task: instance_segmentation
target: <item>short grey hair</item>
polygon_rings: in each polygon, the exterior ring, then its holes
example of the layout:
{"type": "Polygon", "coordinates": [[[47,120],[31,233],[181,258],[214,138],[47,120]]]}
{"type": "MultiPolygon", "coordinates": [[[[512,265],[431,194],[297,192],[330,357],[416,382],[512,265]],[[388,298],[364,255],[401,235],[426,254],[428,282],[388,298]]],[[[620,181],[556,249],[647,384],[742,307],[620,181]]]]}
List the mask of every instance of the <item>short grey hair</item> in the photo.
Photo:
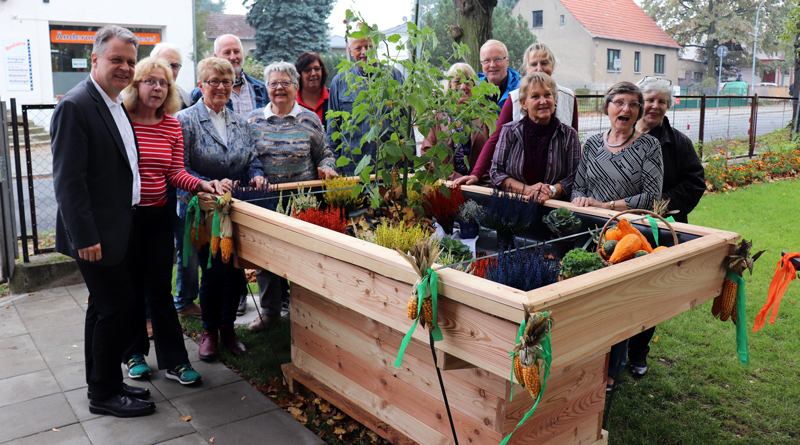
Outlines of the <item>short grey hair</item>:
{"type": "Polygon", "coordinates": [[[244,52],[243,46],[241,40],[238,36],[231,34],[225,34],[216,38],[214,42],[214,54],[218,56],[219,56],[219,43],[221,39],[227,37],[231,37],[235,38],[238,43],[239,47],[242,52],[244,52]]]}
{"type": "Polygon", "coordinates": [[[295,86],[299,87],[299,75],[294,65],[290,63],[282,61],[277,61],[279,62],[274,62],[267,66],[264,71],[264,80],[267,85],[269,83],[270,75],[275,72],[286,74],[291,78],[292,82],[295,86]]]}
{"type": "Polygon", "coordinates": [[[98,30],[94,37],[92,53],[101,57],[109,40],[113,38],[117,38],[128,44],[132,44],[138,50],[139,40],[130,30],[116,25],[109,25],[98,30]]]}
{"type": "Polygon", "coordinates": [[[651,77],[646,77],[637,84],[643,95],[650,94],[665,94],[667,97],[667,109],[671,108],[674,102],[674,97],[672,88],[670,82],[664,79],[651,77]]]}
{"type": "Polygon", "coordinates": [[[624,81],[616,84],[609,88],[605,94],[603,102],[603,114],[608,115],[608,107],[616,95],[621,94],[631,94],[636,96],[639,103],[638,115],[636,121],[638,121],[643,116],[644,106],[644,101],[642,92],[636,85],[630,82],[624,81]]]}
{"type": "MultiPolygon", "coordinates": [[[[471,81],[471,79],[477,76],[475,71],[469,64],[465,63],[454,63],[448,70],[445,75],[448,78],[452,78],[461,77],[462,81],[466,82],[471,81]]],[[[450,88],[450,81],[446,81],[444,85],[444,90],[449,92],[450,88]]]]}
{"type": "Polygon", "coordinates": [[[160,42],[154,47],[149,56],[157,59],[161,53],[166,50],[172,50],[176,52],[182,60],[182,54],[179,46],[175,44],[171,43],[164,42],[160,42]]]}

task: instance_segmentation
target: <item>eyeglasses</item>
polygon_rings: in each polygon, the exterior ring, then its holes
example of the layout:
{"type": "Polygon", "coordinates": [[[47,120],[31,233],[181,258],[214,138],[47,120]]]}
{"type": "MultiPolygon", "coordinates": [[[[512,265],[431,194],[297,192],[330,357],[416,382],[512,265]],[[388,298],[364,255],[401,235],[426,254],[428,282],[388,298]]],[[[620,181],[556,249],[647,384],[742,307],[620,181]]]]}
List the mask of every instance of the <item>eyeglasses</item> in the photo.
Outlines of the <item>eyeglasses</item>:
{"type": "Polygon", "coordinates": [[[611,103],[621,109],[625,107],[626,105],[631,109],[637,109],[641,106],[639,102],[627,102],[620,100],[615,100],[611,102],[611,103]]]}
{"type": "Polygon", "coordinates": [[[178,63],[170,63],[169,65],[172,69],[176,70],[180,70],[182,68],[182,64],[178,63]]]}
{"type": "Polygon", "coordinates": [[[499,64],[508,58],[506,55],[505,57],[489,59],[482,60],[480,61],[481,65],[485,65],[483,66],[490,65],[493,61],[495,65],[499,64]]]}
{"type": "Polygon", "coordinates": [[[205,81],[203,82],[215,88],[218,87],[221,83],[225,88],[229,87],[233,85],[233,81],[227,79],[223,80],[221,80],[213,79],[215,80],[205,81]]]}
{"type": "Polygon", "coordinates": [[[276,82],[272,82],[267,85],[269,89],[276,89],[280,86],[286,89],[294,85],[294,83],[289,81],[280,81],[276,82]]]}
{"type": "Polygon", "coordinates": [[[152,78],[149,78],[144,80],[141,82],[150,87],[155,87],[153,86],[158,85],[165,89],[169,88],[170,84],[168,82],[164,81],[158,81],[152,78]]]}

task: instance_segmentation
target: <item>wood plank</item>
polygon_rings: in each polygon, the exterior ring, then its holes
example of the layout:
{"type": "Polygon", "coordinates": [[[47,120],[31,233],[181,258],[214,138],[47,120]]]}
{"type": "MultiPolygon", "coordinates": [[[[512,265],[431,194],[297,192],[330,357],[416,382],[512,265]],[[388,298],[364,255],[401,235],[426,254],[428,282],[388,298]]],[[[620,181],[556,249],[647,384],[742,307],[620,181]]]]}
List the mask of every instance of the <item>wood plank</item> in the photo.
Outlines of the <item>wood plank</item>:
{"type": "Polygon", "coordinates": [[[380,420],[369,411],[354,403],[349,399],[342,396],[312,376],[291,363],[282,365],[283,372],[290,386],[292,392],[299,392],[298,384],[304,386],[348,415],[380,436],[388,440],[394,445],[414,445],[418,443],[390,425],[380,420]]]}
{"type": "Polygon", "coordinates": [[[583,421],[578,423],[571,429],[544,442],[543,445],[555,445],[570,444],[574,445],[591,444],[601,445],[608,442],[603,440],[601,434],[602,412],[596,418],[588,417],[583,421]]]}
{"type": "MultiPolygon", "coordinates": [[[[249,242],[243,242],[240,255],[343,306],[355,308],[368,317],[401,332],[407,331],[411,323],[407,316],[407,302],[411,295],[411,284],[401,283],[370,271],[305,249],[298,249],[288,242],[255,232],[243,226],[238,232],[249,242]]],[[[517,328],[515,324],[445,298],[439,298],[439,322],[445,339],[437,345],[444,351],[471,362],[484,369],[501,377],[505,375],[509,366],[508,353],[513,347],[513,341],[517,328]]],[[[413,336],[423,342],[427,342],[427,331],[418,328],[413,336]]]]}
{"type": "MultiPolygon", "coordinates": [[[[358,383],[360,387],[383,400],[383,401],[435,430],[444,437],[452,434],[447,415],[446,408],[440,397],[438,385],[424,389],[417,388],[396,377],[392,371],[372,365],[346,349],[336,345],[324,337],[308,329],[299,328],[293,330],[292,334],[294,347],[314,357],[327,368],[327,373],[335,373],[354,382],[358,383]]],[[[454,402],[449,406],[460,441],[467,440],[471,443],[497,443],[501,438],[491,422],[495,416],[484,416],[480,417],[464,413],[460,408],[472,408],[467,404],[454,402]]],[[[427,368],[433,368],[432,362],[427,368]]]]}
{"type": "MultiPolygon", "coordinates": [[[[607,353],[601,352],[595,354],[591,357],[571,366],[552,371],[549,377],[546,389],[534,415],[528,422],[546,414],[542,414],[562,406],[567,406],[575,400],[585,397],[587,393],[596,393],[600,387],[605,391],[607,353]]],[[[506,403],[504,414],[504,432],[509,433],[530,409],[534,405],[527,390],[516,384],[513,400],[506,403]]],[[[559,424],[552,427],[550,433],[556,435],[561,434],[562,430],[571,429],[573,425],[560,421],[559,424]]],[[[602,414],[603,407],[599,405],[599,413],[602,414]]],[[[599,434],[599,424],[594,432],[599,434]]],[[[590,415],[589,411],[583,414],[590,415]]]]}
{"type": "MultiPolygon", "coordinates": [[[[292,287],[292,306],[293,336],[307,330],[329,339],[337,347],[354,354],[362,360],[419,391],[429,394],[441,403],[442,399],[438,381],[428,345],[413,339],[406,352],[402,368],[392,366],[404,334],[373,322],[356,312],[332,303],[307,291],[292,287]]],[[[442,377],[449,394],[450,403],[485,424],[497,425],[490,421],[495,419],[498,408],[503,402],[507,386],[506,381],[484,371],[477,370],[470,372],[444,372],[442,377]],[[490,419],[489,423],[482,419],[490,419]]]]}
{"type": "Polygon", "coordinates": [[[450,445],[455,444],[451,437],[443,435],[372,393],[357,383],[335,372],[330,372],[329,368],[315,358],[297,348],[292,347],[292,362],[295,366],[316,379],[330,390],[347,399],[371,413],[382,422],[390,424],[402,434],[422,444],[439,445],[450,445]]]}
{"type": "Polygon", "coordinates": [[[442,370],[447,370],[466,369],[477,368],[477,366],[471,363],[447,353],[439,349],[436,350],[437,360],[437,366],[442,370]]]}

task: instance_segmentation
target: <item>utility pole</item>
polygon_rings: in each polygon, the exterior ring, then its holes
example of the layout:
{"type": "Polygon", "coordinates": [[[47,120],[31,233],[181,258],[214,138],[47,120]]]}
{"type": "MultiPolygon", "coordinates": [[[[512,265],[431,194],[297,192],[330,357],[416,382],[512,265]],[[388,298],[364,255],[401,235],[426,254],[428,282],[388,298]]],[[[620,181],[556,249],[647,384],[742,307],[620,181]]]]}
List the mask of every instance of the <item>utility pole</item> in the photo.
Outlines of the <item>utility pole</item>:
{"type": "Polygon", "coordinates": [[[762,6],[765,0],[761,0],[761,1],[757,9],[755,25],[755,29],[753,49],[752,66],[751,89],[750,94],[752,95],[754,93],[755,79],[756,50],[757,41],[758,37],[758,31],[759,13],[762,6]]]}

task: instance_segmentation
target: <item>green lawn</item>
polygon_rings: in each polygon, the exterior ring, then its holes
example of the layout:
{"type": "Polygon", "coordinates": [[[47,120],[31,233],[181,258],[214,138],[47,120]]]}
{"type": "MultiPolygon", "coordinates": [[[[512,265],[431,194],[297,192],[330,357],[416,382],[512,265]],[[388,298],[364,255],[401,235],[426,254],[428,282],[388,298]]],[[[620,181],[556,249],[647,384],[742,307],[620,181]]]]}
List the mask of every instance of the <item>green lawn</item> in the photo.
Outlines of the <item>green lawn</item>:
{"type": "Polygon", "coordinates": [[[800,299],[800,279],[792,283],[785,295],[776,322],[752,334],[753,319],[766,301],[769,284],[782,251],[800,251],[800,181],[780,181],[772,183],[757,184],[731,192],[704,196],[697,208],[690,216],[691,223],[740,233],[744,238],[754,241],[754,251],[768,249],[755,264],[753,277],[746,274],[747,314],[750,366],[741,366],[737,360],[734,325],[730,322],[722,322],[711,316],[711,301],[658,326],[656,333],[656,343],[651,345],[650,374],[638,381],[625,372],[609,415],[609,442],[615,444],[779,444],[800,443],[800,309],[796,305],[800,299]]]}

